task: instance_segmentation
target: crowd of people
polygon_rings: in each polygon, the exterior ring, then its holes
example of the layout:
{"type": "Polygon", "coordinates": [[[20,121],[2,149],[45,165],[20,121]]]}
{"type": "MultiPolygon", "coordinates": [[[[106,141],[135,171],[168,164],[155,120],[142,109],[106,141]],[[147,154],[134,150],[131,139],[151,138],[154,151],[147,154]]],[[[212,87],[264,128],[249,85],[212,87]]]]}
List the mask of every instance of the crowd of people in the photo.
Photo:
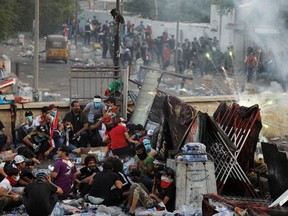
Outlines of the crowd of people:
{"type": "MultiPolygon", "coordinates": [[[[87,202],[96,205],[103,204],[109,206],[119,205],[127,214],[134,215],[136,207],[140,205],[146,208],[166,209],[170,211],[174,211],[175,193],[174,170],[165,166],[165,162],[154,148],[153,131],[147,130],[140,124],[136,125],[121,118],[115,97],[110,97],[104,100],[98,94],[82,110],[79,102],[74,100],[71,104],[71,110],[60,119],[58,107],[54,104],[42,107],[41,114],[35,117],[31,110],[25,111],[25,121],[16,128],[17,134],[17,152],[6,157],[2,155],[0,170],[1,181],[0,186],[0,214],[24,203],[26,211],[29,215],[50,215],[58,199],[63,200],[69,198],[82,198],[87,202]],[[82,147],[99,147],[107,146],[107,153],[104,160],[99,158],[95,155],[88,155],[85,159],[83,167],[79,167],[70,156],[74,149],[82,147]],[[50,173],[38,172],[34,169],[45,159],[55,159],[55,163],[50,173]],[[134,162],[124,169],[123,161],[132,160],[134,162]]],[[[1,130],[3,133],[0,140],[0,146],[2,151],[11,147],[11,137],[2,122],[0,121],[1,130]]]]}
{"type": "MultiPolygon", "coordinates": [[[[234,73],[234,66],[235,56],[232,45],[228,46],[226,51],[222,52],[216,37],[213,38],[203,37],[190,39],[186,38],[183,43],[176,44],[175,35],[170,35],[165,31],[160,35],[153,35],[153,30],[152,25],[148,23],[145,25],[142,21],[137,25],[128,20],[125,24],[120,32],[121,38],[121,58],[123,66],[136,64],[135,63],[137,59],[142,59],[144,65],[149,65],[152,63],[157,63],[165,70],[170,66],[176,66],[176,62],[180,73],[188,69],[193,69],[197,68],[202,74],[216,74],[223,66],[230,73],[234,73]]],[[[88,19],[86,24],[84,27],[84,44],[90,44],[90,42],[101,44],[102,50],[102,58],[107,58],[108,50],[112,59],[114,55],[114,48],[116,25],[114,21],[109,22],[108,20],[103,24],[97,21],[96,16],[94,16],[92,20],[88,19]]]]}

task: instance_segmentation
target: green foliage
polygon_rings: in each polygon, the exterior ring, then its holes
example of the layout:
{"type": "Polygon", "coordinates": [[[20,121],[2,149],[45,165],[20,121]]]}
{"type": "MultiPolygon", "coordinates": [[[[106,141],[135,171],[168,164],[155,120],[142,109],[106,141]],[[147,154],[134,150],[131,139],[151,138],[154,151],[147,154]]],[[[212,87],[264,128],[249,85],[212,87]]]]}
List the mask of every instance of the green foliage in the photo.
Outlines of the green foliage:
{"type": "MultiPolygon", "coordinates": [[[[0,40],[6,39],[6,38],[19,31],[23,31],[32,32],[32,25],[35,15],[35,0],[0,0],[0,40]]],[[[40,19],[39,21],[40,35],[54,34],[60,31],[60,28],[64,22],[71,18],[75,17],[76,5],[76,0],[39,0],[40,19]]]]}
{"type": "Polygon", "coordinates": [[[18,22],[19,18],[18,14],[14,13],[19,7],[18,0],[0,0],[0,40],[6,39],[13,33],[18,22]]]}
{"type": "Polygon", "coordinates": [[[132,15],[139,15],[144,18],[148,18],[155,19],[156,17],[156,9],[155,5],[156,1],[157,1],[157,8],[158,14],[157,19],[163,21],[175,22],[178,20],[184,22],[209,22],[210,18],[210,8],[211,0],[154,0],[148,0],[144,1],[140,0],[131,0],[125,4],[125,11],[127,11],[132,15]]]}
{"type": "Polygon", "coordinates": [[[218,13],[221,15],[225,15],[231,11],[235,8],[235,4],[233,0],[212,0],[212,4],[213,4],[217,5],[218,13]]]}

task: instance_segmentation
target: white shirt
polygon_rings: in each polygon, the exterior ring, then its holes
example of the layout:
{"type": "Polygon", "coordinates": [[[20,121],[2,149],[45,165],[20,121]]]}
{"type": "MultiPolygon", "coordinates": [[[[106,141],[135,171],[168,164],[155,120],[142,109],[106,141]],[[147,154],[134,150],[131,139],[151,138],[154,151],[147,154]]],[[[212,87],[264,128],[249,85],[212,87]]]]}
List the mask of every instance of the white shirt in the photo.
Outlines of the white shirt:
{"type": "Polygon", "coordinates": [[[8,179],[4,178],[0,183],[0,188],[4,188],[5,189],[4,192],[5,193],[7,194],[10,193],[11,189],[12,191],[12,187],[8,179]]]}
{"type": "Polygon", "coordinates": [[[23,128],[27,131],[32,128],[33,129],[35,129],[37,125],[36,126],[36,122],[33,118],[32,124],[31,125],[23,123],[20,125],[24,127],[23,128]]]}

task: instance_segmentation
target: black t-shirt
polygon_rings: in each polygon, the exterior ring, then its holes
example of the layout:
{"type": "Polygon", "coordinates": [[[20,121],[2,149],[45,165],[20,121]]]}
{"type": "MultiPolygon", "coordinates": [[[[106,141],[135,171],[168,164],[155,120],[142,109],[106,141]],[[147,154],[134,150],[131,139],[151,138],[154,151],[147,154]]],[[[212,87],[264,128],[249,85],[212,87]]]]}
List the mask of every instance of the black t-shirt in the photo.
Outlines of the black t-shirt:
{"type": "Polygon", "coordinates": [[[52,199],[51,195],[55,194],[57,190],[57,187],[47,182],[34,182],[32,183],[27,185],[27,186],[24,190],[25,194],[26,194],[28,199],[26,204],[25,205],[27,213],[31,216],[35,215],[36,216],[42,215],[43,216],[50,215],[53,209],[56,202],[52,199]]]}
{"type": "Polygon", "coordinates": [[[85,178],[90,176],[94,173],[97,173],[101,171],[99,170],[96,166],[94,170],[91,170],[87,167],[83,167],[80,169],[81,177],[80,175],[80,180],[85,179],[85,178]]]}
{"type": "Polygon", "coordinates": [[[111,190],[111,188],[115,183],[118,180],[122,181],[121,180],[120,175],[111,171],[107,171],[103,170],[105,171],[101,171],[94,176],[93,181],[94,179],[91,190],[89,194],[90,195],[95,197],[99,197],[105,199],[109,199],[109,194],[111,190]]]}
{"type": "Polygon", "coordinates": [[[5,128],[1,120],[0,121],[0,129],[1,131],[4,127],[5,128]]]}
{"type": "Polygon", "coordinates": [[[139,181],[141,183],[147,188],[150,193],[152,191],[153,183],[152,179],[149,178],[149,177],[142,175],[141,174],[139,181]]]}
{"type": "Polygon", "coordinates": [[[72,123],[73,127],[73,132],[76,133],[82,129],[85,123],[88,123],[88,119],[87,115],[82,112],[78,114],[80,115],[75,115],[72,111],[68,113],[67,113],[64,118],[64,119],[68,119],[72,123]]]}
{"type": "Polygon", "coordinates": [[[160,191],[159,192],[159,197],[162,201],[165,197],[165,196],[169,197],[169,200],[167,204],[165,205],[167,210],[171,212],[175,211],[174,210],[175,205],[175,201],[176,189],[174,181],[169,187],[165,188],[165,189],[161,187],[160,191]]]}

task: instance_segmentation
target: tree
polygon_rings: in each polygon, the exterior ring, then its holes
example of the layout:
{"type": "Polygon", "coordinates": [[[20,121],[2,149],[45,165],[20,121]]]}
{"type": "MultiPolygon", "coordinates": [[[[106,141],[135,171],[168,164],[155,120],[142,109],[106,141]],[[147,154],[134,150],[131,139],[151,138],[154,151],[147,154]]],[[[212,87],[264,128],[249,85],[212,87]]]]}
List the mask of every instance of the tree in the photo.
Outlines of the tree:
{"type": "Polygon", "coordinates": [[[157,20],[163,21],[176,22],[179,17],[179,21],[184,22],[210,22],[210,0],[176,0],[178,1],[172,0],[146,0],[144,5],[143,1],[135,0],[131,0],[128,2],[126,2],[124,7],[126,11],[127,11],[132,15],[139,15],[144,18],[148,18],[155,19],[157,14],[157,20]]]}
{"type": "MultiPolygon", "coordinates": [[[[32,32],[32,24],[34,19],[35,13],[35,0],[0,0],[0,24],[1,28],[0,35],[0,40],[6,39],[13,34],[17,33],[19,31],[23,31],[32,32]]],[[[70,18],[75,17],[75,9],[76,7],[75,0],[40,0],[40,35],[53,34],[59,32],[62,24],[70,18]]]]}
{"type": "Polygon", "coordinates": [[[230,12],[235,8],[235,4],[233,0],[212,0],[212,4],[218,5],[217,6],[218,12],[220,15],[221,16],[226,15],[230,12]]]}
{"type": "Polygon", "coordinates": [[[10,35],[14,33],[15,27],[16,25],[17,27],[17,22],[19,21],[19,17],[18,14],[14,13],[20,6],[18,2],[18,0],[0,0],[0,24],[1,28],[0,35],[0,40],[7,39],[10,35]]]}

